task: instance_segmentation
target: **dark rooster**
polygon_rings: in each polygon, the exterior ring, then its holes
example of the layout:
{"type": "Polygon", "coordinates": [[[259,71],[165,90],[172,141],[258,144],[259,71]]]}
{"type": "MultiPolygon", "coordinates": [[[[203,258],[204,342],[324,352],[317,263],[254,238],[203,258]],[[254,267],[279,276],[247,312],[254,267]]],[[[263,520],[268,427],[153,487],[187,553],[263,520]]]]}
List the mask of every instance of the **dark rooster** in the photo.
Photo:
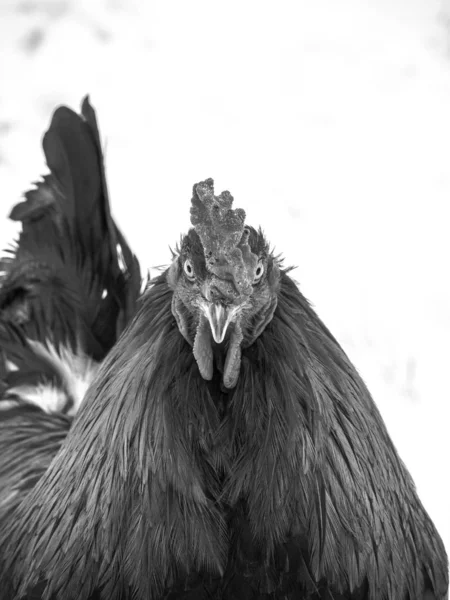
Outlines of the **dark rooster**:
{"type": "Polygon", "coordinates": [[[63,600],[118,599],[326,600],[444,600],[448,589],[447,560],[442,541],[418,498],[412,480],[398,456],[369,392],[342,349],[313,311],[260,232],[245,225],[245,212],[232,209],[232,197],[226,191],[216,198],[211,179],[194,186],[191,213],[192,228],[182,241],[171,266],[148,289],[135,318],[106,358],[89,389],[74,424],[54,461],[22,504],[4,536],[5,557],[0,569],[0,587],[6,600],[30,596],[63,600]]]}
{"type": "MultiPolygon", "coordinates": [[[[56,110],[43,140],[43,146],[50,173],[25,195],[25,200],[14,207],[10,216],[23,224],[17,244],[1,262],[0,293],[0,531],[9,523],[14,523],[16,508],[45,471],[56,454],[100,362],[108,353],[133,313],[141,285],[139,265],[111,217],[98,129],[94,112],[87,98],[83,101],[81,117],[64,106],[56,110]]],[[[0,536],[0,554],[4,549],[0,536]]]]}

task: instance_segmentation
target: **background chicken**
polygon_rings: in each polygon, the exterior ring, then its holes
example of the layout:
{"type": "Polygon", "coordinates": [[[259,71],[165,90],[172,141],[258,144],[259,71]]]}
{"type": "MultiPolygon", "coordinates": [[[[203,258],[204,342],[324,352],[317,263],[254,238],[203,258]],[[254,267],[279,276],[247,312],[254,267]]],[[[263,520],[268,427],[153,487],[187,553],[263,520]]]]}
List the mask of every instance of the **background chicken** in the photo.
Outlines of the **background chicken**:
{"type": "Polygon", "coordinates": [[[99,364],[107,354],[133,313],[141,285],[139,265],[111,217],[98,130],[94,111],[85,98],[80,116],[65,107],[58,108],[42,141],[49,172],[12,210],[10,218],[22,222],[22,231],[16,244],[1,262],[0,301],[0,531],[6,521],[14,521],[13,511],[50,463],[66,434],[99,364]]]}
{"type": "Polygon", "coordinates": [[[17,511],[16,521],[7,527],[0,581],[6,599],[22,596],[36,584],[59,599],[115,598],[330,599],[445,599],[448,587],[447,560],[442,542],[418,498],[413,483],[396,452],[367,389],[340,346],[313,311],[261,233],[246,225],[244,210],[233,210],[230,193],[214,196],[212,179],[194,186],[191,213],[192,228],[182,241],[171,267],[151,285],[135,318],[106,358],[87,393],[76,420],[55,460],[17,511]]]}

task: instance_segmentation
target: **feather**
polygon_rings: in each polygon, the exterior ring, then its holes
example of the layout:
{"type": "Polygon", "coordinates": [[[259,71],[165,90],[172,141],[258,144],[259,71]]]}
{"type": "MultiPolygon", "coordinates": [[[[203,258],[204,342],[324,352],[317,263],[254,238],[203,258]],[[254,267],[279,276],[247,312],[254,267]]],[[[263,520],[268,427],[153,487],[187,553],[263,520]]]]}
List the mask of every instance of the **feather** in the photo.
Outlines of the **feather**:
{"type": "Polygon", "coordinates": [[[2,410],[2,401],[0,401],[0,431],[2,454],[0,464],[0,480],[2,484],[0,488],[0,523],[10,521],[14,522],[14,515],[20,503],[30,491],[46,470],[51,461],[58,451],[63,440],[67,434],[71,423],[71,418],[61,414],[46,414],[39,408],[30,404],[19,405],[2,410]],[[30,461],[23,460],[29,453],[34,459],[30,461]]]}
{"type": "Polygon", "coordinates": [[[18,522],[8,535],[10,556],[0,571],[10,598],[14,588],[21,594],[44,573],[50,591],[66,599],[87,597],[97,590],[101,598],[163,598],[165,590],[195,589],[200,597],[235,598],[272,597],[345,598],[423,598],[428,584],[438,598],[444,598],[448,584],[444,546],[418,498],[413,483],[397,455],[367,389],[342,350],[286,274],[282,274],[278,305],[271,322],[251,347],[243,348],[241,370],[235,389],[222,391],[216,374],[208,383],[199,374],[191,349],[178,330],[170,311],[172,295],[164,274],[152,284],[135,319],[106,360],[58,456],[19,511],[18,522]],[[221,417],[219,398],[226,404],[226,417],[221,417]]]}
{"type": "Polygon", "coordinates": [[[74,350],[81,344],[82,350],[96,360],[103,359],[135,311],[141,284],[139,264],[111,216],[98,128],[94,110],[85,97],[80,116],[66,107],[57,108],[43,140],[43,147],[50,173],[11,210],[10,218],[22,222],[22,232],[12,255],[3,259],[0,294],[0,313],[3,318],[23,327],[31,339],[40,339],[51,331],[52,343],[58,348],[61,344],[74,350]]]}
{"type": "MultiPolygon", "coordinates": [[[[22,231],[16,244],[0,262],[0,555],[5,551],[4,540],[5,530],[17,524],[19,507],[51,464],[67,434],[98,367],[134,314],[142,286],[139,264],[112,218],[110,209],[98,128],[94,110],[85,98],[80,116],[66,107],[57,108],[44,138],[43,147],[50,172],[11,211],[11,218],[22,222],[22,231]]],[[[30,597],[40,598],[46,582],[39,579],[36,589],[29,591],[30,597]]]]}

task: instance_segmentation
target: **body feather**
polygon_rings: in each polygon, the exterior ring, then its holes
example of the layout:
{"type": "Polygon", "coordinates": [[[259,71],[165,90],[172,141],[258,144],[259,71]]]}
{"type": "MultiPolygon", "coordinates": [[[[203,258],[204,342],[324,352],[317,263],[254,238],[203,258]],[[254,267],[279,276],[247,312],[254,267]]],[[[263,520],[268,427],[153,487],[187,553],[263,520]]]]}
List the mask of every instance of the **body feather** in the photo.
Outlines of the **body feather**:
{"type": "Polygon", "coordinates": [[[170,310],[172,295],[163,274],[147,293],[137,316],[102,366],[73,427],[54,462],[19,511],[19,522],[8,534],[9,557],[1,569],[6,598],[19,597],[43,575],[55,597],[87,599],[95,592],[102,598],[318,598],[419,599],[429,590],[435,598],[444,599],[448,587],[444,546],[418,498],[413,483],[396,452],[370,394],[348,358],[287,275],[282,275],[278,303],[272,321],[250,347],[243,349],[241,372],[235,389],[224,391],[217,376],[208,382],[200,376],[190,347],[180,334],[170,310]]]}

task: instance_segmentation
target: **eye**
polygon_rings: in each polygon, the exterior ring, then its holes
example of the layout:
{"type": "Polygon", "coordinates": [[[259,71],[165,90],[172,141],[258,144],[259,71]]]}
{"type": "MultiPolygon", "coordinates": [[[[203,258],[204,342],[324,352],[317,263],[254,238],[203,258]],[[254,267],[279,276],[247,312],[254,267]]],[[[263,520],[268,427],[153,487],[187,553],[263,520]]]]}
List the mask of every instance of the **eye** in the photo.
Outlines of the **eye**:
{"type": "Polygon", "coordinates": [[[256,269],[254,278],[253,283],[255,284],[259,282],[264,272],[264,265],[262,261],[259,261],[259,262],[256,269]]]}
{"type": "Polygon", "coordinates": [[[184,263],[183,268],[186,275],[189,280],[193,281],[195,278],[195,274],[193,266],[191,260],[187,259],[184,263]]]}

